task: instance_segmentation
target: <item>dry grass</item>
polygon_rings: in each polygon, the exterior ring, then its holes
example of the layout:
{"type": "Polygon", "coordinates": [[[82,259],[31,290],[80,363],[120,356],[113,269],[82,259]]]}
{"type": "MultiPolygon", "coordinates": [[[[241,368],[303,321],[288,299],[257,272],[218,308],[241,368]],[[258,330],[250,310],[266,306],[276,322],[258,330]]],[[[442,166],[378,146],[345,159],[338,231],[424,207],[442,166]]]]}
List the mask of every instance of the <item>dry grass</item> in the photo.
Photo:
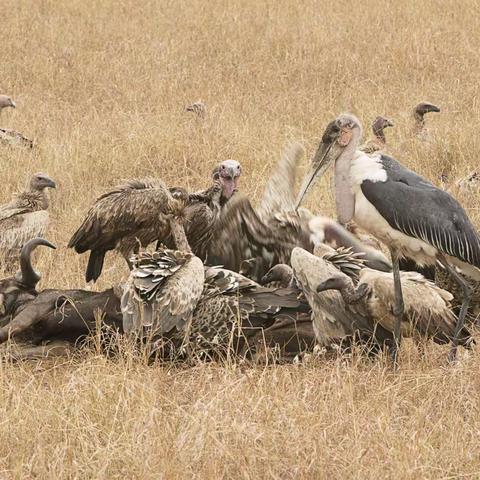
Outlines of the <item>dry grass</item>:
{"type": "MultiPolygon", "coordinates": [[[[1,149],[2,203],[35,171],[44,170],[59,182],[53,195],[51,239],[61,247],[55,252],[44,252],[37,263],[44,276],[41,286],[82,287],[85,259],[63,248],[96,195],[127,177],[156,175],[173,184],[196,188],[205,185],[212,166],[221,159],[235,158],[244,164],[243,190],[255,199],[287,139],[301,139],[310,155],[326,123],[340,111],[351,110],[367,123],[380,113],[395,119],[397,127],[387,132],[392,152],[402,161],[435,181],[443,171],[459,176],[478,165],[480,31],[477,24],[480,8],[478,1],[380,1],[346,2],[272,0],[184,1],[27,1],[3,0],[1,90],[17,100],[18,110],[3,112],[0,123],[36,138],[37,150],[1,149]],[[410,139],[411,107],[424,98],[442,106],[443,113],[429,118],[434,140],[430,145],[410,139]],[[184,105],[200,98],[207,104],[208,116],[204,121],[184,112],[184,105]]],[[[321,361],[302,367],[251,368],[208,365],[178,372],[161,366],[147,367],[127,355],[113,362],[91,352],[57,364],[2,364],[0,370],[0,478],[330,478],[451,478],[480,476],[478,351],[470,353],[455,367],[444,368],[444,349],[429,347],[422,357],[406,345],[401,373],[394,377],[379,361],[321,361]]],[[[308,202],[315,211],[332,214],[332,194],[325,181],[308,202]]],[[[125,277],[123,261],[110,256],[99,289],[125,277]]],[[[460,198],[477,225],[479,195],[460,198]]]]}

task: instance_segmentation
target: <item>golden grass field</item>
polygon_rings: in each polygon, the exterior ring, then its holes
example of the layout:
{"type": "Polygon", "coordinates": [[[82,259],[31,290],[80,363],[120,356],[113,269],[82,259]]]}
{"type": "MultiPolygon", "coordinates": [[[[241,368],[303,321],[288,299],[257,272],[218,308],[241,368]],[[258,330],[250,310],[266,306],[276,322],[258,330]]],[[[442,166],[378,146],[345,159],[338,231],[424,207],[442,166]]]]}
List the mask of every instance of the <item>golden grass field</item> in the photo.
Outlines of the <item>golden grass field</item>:
{"type": "MultiPolygon", "coordinates": [[[[0,93],[12,95],[19,108],[2,112],[0,126],[14,128],[35,139],[37,147],[31,151],[3,147],[0,151],[1,180],[0,203],[6,202],[36,170],[48,173],[59,185],[52,195],[50,240],[58,245],[58,251],[43,250],[36,263],[44,276],[39,287],[83,287],[86,258],[64,248],[95,197],[125,178],[157,175],[171,185],[200,188],[208,184],[211,169],[220,160],[233,157],[244,165],[241,189],[256,200],[285,143],[295,138],[305,144],[307,163],[327,122],[343,111],[352,111],[368,125],[377,114],[387,115],[397,124],[386,132],[391,152],[401,161],[436,182],[441,172],[460,177],[478,166],[480,106],[479,1],[346,1],[342,2],[277,0],[176,1],[2,0],[0,93]],[[422,99],[441,105],[442,113],[428,116],[431,144],[411,137],[411,108],[422,99]],[[186,105],[200,98],[208,107],[204,120],[183,111],[186,105]]],[[[405,341],[399,373],[393,374],[384,362],[358,358],[314,361],[306,365],[255,367],[244,365],[200,365],[189,370],[147,365],[127,353],[111,360],[92,350],[56,362],[0,363],[0,478],[166,478],[348,478],[480,478],[480,351],[463,353],[457,365],[446,366],[446,349],[427,344],[423,356],[405,341]]],[[[107,257],[105,272],[95,288],[102,289],[127,277],[125,262],[112,254],[107,257]]],[[[314,211],[333,215],[333,196],[327,181],[323,181],[306,203],[314,211]]],[[[479,192],[459,197],[476,224],[480,225],[479,192]]]]}

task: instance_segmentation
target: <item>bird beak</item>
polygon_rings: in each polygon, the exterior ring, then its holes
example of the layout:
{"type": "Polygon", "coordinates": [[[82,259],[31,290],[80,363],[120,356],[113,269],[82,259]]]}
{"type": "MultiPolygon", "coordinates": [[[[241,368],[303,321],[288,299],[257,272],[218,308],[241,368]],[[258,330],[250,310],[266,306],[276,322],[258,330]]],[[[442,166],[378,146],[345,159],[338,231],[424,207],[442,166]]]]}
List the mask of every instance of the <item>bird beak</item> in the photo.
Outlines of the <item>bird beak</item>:
{"type": "Polygon", "coordinates": [[[326,281],[321,283],[317,286],[316,291],[317,293],[321,293],[322,292],[330,289],[330,288],[327,283],[329,281],[326,281]]]}
{"type": "Polygon", "coordinates": [[[54,188],[55,190],[56,186],[56,182],[51,179],[46,179],[46,186],[49,188],[54,188]]]}
{"type": "Polygon", "coordinates": [[[13,108],[16,108],[16,104],[12,99],[10,102],[10,106],[13,108]]]}
{"type": "Polygon", "coordinates": [[[395,126],[394,122],[390,121],[392,120],[387,120],[386,127],[393,127],[395,126]]]}
{"type": "Polygon", "coordinates": [[[298,210],[306,194],[313,184],[316,178],[318,178],[322,176],[328,168],[333,159],[329,154],[333,144],[334,143],[325,143],[321,142],[312,161],[310,169],[308,173],[305,177],[301,187],[300,192],[297,198],[295,210],[298,210]]]}
{"type": "Polygon", "coordinates": [[[269,281],[268,276],[266,275],[262,277],[260,281],[260,285],[262,285],[262,286],[268,283],[269,281]]]}
{"type": "Polygon", "coordinates": [[[432,112],[439,113],[441,111],[439,107],[435,105],[432,104],[428,104],[426,107],[426,112],[432,112]]]}

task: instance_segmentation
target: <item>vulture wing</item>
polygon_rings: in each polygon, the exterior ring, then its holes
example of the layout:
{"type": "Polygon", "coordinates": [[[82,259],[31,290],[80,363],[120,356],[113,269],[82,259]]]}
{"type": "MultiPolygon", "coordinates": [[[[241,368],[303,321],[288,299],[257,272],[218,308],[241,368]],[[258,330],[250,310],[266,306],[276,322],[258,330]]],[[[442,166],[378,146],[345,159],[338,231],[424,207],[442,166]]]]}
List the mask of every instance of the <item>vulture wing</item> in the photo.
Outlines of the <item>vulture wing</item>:
{"type": "Polygon", "coordinates": [[[316,288],[322,282],[333,276],[345,275],[331,262],[324,258],[317,257],[298,247],[292,251],[291,264],[297,281],[312,309],[312,318],[317,339],[321,345],[328,346],[333,343],[340,343],[345,339],[360,333],[360,337],[374,338],[379,343],[394,337],[390,333],[380,327],[375,328],[370,319],[350,309],[345,304],[339,291],[331,290],[317,293],[316,288]]]}
{"type": "Polygon", "coordinates": [[[153,253],[143,252],[134,259],[134,266],[122,297],[123,326],[125,331],[142,331],[143,327],[147,327],[156,335],[166,334],[174,329],[181,332],[188,327],[194,310],[202,294],[204,282],[204,267],[200,259],[189,253],[165,249],[161,249],[153,253]]]}
{"type": "MultiPolygon", "coordinates": [[[[45,210],[25,213],[17,213],[9,216],[0,214],[0,250],[7,256],[18,253],[24,244],[33,238],[44,236],[49,222],[49,213],[45,210]]],[[[21,212],[21,209],[16,210],[21,212]]]]}
{"type": "Polygon", "coordinates": [[[303,147],[298,143],[291,143],[285,150],[282,155],[273,174],[268,181],[259,207],[257,210],[261,219],[267,221],[278,213],[295,211],[295,202],[296,198],[295,191],[296,169],[304,152],[303,147]]]}

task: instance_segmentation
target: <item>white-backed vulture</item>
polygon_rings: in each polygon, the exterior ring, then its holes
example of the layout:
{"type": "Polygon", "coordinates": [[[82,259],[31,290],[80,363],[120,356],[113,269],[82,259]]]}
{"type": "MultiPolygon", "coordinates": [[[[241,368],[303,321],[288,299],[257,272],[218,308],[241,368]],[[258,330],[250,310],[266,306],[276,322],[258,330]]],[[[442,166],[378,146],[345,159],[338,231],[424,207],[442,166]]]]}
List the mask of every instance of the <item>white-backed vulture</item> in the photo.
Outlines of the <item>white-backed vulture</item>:
{"type": "Polygon", "coordinates": [[[276,263],[288,263],[291,251],[297,244],[312,251],[313,245],[310,239],[311,232],[308,228],[308,222],[312,216],[306,209],[295,210],[295,182],[297,165],[303,153],[303,149],[299,144],[293,143],[286,148],[266,186],[259,207],[255,209],[246,197],[238,194],[223,209],[217,223],[208,258],[209,265],[223,265],[230,270],[247,272],[249,266],[254,267],[248,271],[248,276],[257,281],[276,263]]]}
{"type": "MultiPolygon", "coordinates": [[[[401,325],[402,336],[412,337],[416,334],[433,339],[438,343],[448,343],[453,338],[457,319],[451,310],[452,295],[426,279],[419,272],[400,272],[401,278],[405,312],[401,325]]],[[[360,271],[359,284],[355,287],[350,277],[335,275],[321,282],[317,287],[317,293],[335,290],[340,292],[347,308],[353,311],[359,311],[370,318],[373,323],[380,325],[386,330],[393,334],[395,326],[395,317],[393,313],[395,303],[394,282],[392,274],[365,268],[360,271]]],[[[466,345],[470,340],[470,333],[464,328],[460,336],[460,345],[466,345]]]]}
{"type": "Polygon", "coordinates": [[[321,294],[317,293],[317,286],[333,276],[349,279],[358,275],[362,268],[362,262],[357,255],[343,251],[337,262],[337,252],[326,245],[323,250],[317,253],[321,256],[316,256],[300,248],[295,248],[292,252],[291,263],[296,283],[305,296],[312,310],[312,316],[313,326],[318,343],[322,346],[329,347],[333,345],[341,345],[347,347],[354,341],[359,340],[375,350],[381,349],[384,345],[392,346],[393,335],[381,326],[376,326],[364,312],[355,311],[347,308],[344,300],[339,292],[330,290],[321,294]]]}
{"type": "Polygon", "coordinates": [[[194,102],[186,107],[184,111],[191,112],[192,112],[201,118],[204,118],[206,114],[206,105],[201,100],[197,100],[199,101],[194,102]]]}
{"type": "Polygon", "coordinates": [[[364,152],[368,154],[374,153],[381,150],[385,149],[386,145],[386,139],[384,130],[388,127],[394,127],[394,123],[390,120],[381,116],[377,116],[372,124],[373,138],[364,143],[359,149],[364,152]]]}
{"type": "Polygon", "coordinates": [[[49,212],[48,214],[49,201],[48,188],[56,188],[55,182],[48,176],[42,173],[38,173],[32,176],[26,189],[22,192],[15,195],[11,202],[0,206],[0,261],[4,269],[9,270],[16,264],[22,246],[28,241],[36,237],[40,237],[44,235],[48,226],[49,220],[49,212]]]}

